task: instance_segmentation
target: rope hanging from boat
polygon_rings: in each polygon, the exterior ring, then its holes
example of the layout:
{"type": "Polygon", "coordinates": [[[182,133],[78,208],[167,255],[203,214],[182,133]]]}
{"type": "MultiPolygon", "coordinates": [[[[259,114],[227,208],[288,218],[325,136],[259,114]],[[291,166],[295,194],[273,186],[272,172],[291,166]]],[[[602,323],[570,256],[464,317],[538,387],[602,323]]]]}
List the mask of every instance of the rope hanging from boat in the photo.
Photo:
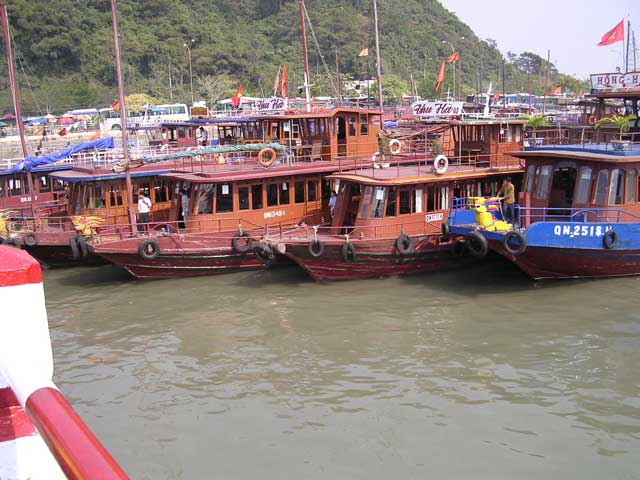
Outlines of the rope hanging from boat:
{"type": "Polygon", "coordinates": [[[257,144],[233,145],[228,145],[212,147],[201,147],[197,149],[174,152],[161,155],[151,156],[148,155],[141,158],[141,162],[145,165],[168,160],[183,158],[194,157],[204,155],[212,155],[230,153],[253,152],[258,152],[266,148],[270,148],[277,152],[283,152],[286,159],[288,156],[285,147],[277,143],[255,143],[257,144]]]}

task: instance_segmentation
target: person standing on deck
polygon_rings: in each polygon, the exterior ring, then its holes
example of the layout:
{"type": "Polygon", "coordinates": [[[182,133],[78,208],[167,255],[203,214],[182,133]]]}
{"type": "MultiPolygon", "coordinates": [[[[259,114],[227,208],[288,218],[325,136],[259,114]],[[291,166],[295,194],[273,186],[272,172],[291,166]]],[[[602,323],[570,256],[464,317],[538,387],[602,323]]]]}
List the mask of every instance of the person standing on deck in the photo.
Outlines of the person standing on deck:
{"type": "Polygon", "coordinates": [[[337,199],[336,192],[332,190],[331,195],[329,201],[329,206],[331,219],[333,219],[336,202],[337,199]]]}
{"type": "Polygon", "coordinates": [[[503,183],[497,194],[498,197],[503,203],[504,220],[509,223],[515,224],[516,220],[515,213],[515,188],[511,181],[511,177],[506,177],[503,181],[503,183]]]}
{"type": "Polygon", "coordinates": [[[138,202],[139,224],[145,224],[150,222],[150,216],[149,216],[152,204],[150,199],[145,195],[143,191],[140,190],[138,193],[138,202]]]}
{"type": "Polygon", "coordinates": [[[199,127],[199,134],[198,138],[200,146],[207,146],[208,138],[208,133],[205,129],[203,126],[199,127]]]}
{"type": "Polygon", "coordinates": [[[188,227],[187,226],[187,220],[189,205],[189,198],[188,193],[186,188],[183,188],[181,192],[181,201],[182,213],[184,228],[188,227]]]}

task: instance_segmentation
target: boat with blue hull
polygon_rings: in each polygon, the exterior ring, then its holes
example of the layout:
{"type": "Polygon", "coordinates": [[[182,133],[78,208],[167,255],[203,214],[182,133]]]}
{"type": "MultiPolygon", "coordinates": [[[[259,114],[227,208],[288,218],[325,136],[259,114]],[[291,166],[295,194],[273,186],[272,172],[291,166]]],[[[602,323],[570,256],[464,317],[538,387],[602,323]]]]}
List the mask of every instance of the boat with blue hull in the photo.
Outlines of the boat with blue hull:
{"type": "Polygon", "coordinates": [[[453,234],[465,236],[466,249],[477,256],[484,256],[491,250],[503,255],[534,279],[626,276],[640,274],[640,198],[638,194],[638,170],[640,166],[640,145],[629,143],[624,151],[609,144],[540,146],[511,154],[525,162],[524,191],[519,194],[515,221],[510,223],[504,221],[500,204],[497,198],[473,197],[456,199],[452,204],[451,212],[444,228],[453,234]]]}

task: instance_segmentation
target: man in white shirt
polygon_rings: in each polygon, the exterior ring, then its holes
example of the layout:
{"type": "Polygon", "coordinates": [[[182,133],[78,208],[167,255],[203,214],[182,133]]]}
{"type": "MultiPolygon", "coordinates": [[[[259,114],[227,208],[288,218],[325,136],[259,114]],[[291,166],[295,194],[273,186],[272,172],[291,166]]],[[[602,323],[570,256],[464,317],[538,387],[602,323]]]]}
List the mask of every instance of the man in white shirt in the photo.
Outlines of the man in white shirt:
{"type": "Polygon", "coordinates": [[[143,224],[144,223],[149,223],[150,219],[149,215],[151,208],[152,204],[150,199],[145,195],[143,191],[140,190],[138,193],[138,203],[139,223],[143,224]]]}

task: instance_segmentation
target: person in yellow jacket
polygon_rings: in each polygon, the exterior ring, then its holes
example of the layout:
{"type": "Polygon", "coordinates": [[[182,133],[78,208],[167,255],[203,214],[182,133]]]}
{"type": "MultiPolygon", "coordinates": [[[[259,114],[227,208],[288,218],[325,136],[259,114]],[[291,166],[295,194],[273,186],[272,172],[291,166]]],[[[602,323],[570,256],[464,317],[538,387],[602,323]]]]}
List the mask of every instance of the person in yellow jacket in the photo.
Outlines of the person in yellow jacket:
{"type": "Polygon", "coordinates": [[[515,206],[515,188],[511,181],[511,177],[507,177],[503,180],[503,184],[497,193],[498,198],[503,202],[503,207],[504,221],[514,224],[516,223],[515,206]]]}

